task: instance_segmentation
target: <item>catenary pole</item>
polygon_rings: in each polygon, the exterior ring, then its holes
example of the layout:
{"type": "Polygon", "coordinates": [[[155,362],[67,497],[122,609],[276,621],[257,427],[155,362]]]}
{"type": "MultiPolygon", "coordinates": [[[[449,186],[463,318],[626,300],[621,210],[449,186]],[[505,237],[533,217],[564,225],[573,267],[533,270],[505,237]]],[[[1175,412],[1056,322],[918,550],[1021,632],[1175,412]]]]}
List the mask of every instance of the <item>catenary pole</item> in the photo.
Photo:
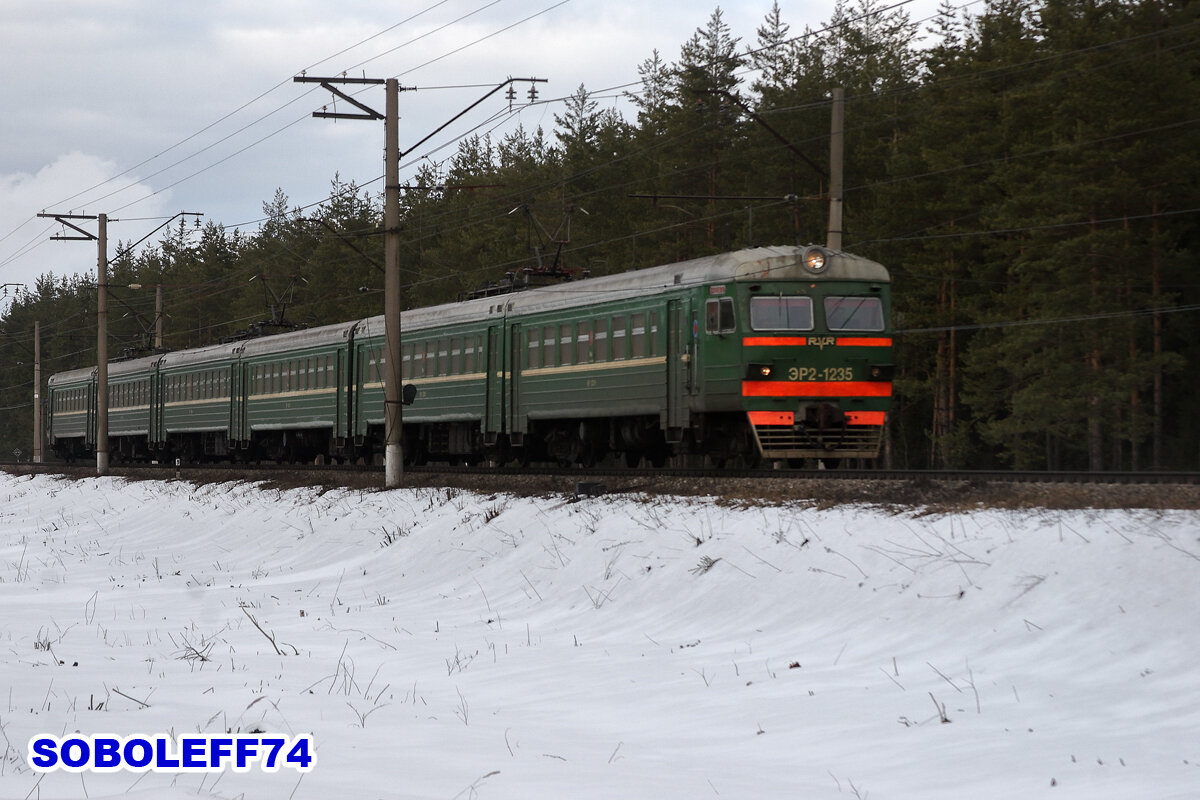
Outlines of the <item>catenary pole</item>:
{"type": "Polygon", "coordinates": [[[107,331],[108,303],[107,214],[98,214],[97,301],[97,387],[96,410],[96,466],[98,475],[107,475],[109,464],[109,449],[108,432],[109,424],[108,371],[108,340],[107,331]]]}
{"type": "Polygon", "coordinates": [[[398,79],[297,76],[293,80],[298,83],[318,83],[335,95],[357,108],[359,112],[318,111],[313,113],[313,117],[335,119],[385,120],[385,195],[384,206],[385,248],[385,339],[384,400],[385,428],[384,432],[385,488],[398,488],[403,480],[402,416],[401,335],[399,208],[398,96],[400,89],[398,79]],[[367,85],[385,85],[385,111],[383,115],[337,88],[334,84],[367,85]]]}
{"type": "Polygon", "coordinates": [[[385,374],[385,488],[398,488],[403,482],[403,451],[401,350],[401,315],[399,201],[398,81],[393,78],[386,81],[385,118],[385,330],[387,367],[385,374]]]}
{"type": "Polygon", "coordinates": [[[37,213],[38,218],[51,218],[80,235],[53,235],[52,240],[73,240],[96,241],[98,245],[97,270],[97,387],[96,410],[96,453],[97,475],[107,474],[109,458],[108,434],[107,307],[107,215],[101,214],[97,216],[62,213],[37,213]],[[87,220],[98,219],[98,233],[94,235],[75,224],[72,220],[87,220]]]}
{"type": "MultiPolygon", "coordinates": [[[[496,92],[518,81],[537,83],[546,81],[538,78],[508,78],[486,93],[478,100],[402,154],[398,142],[398,96],[401,88],[397,79],[322,77],[302,75],[293,78],[295,83],[317,83],[337,97],[357,108],[359,112],[313,111],[312,117],[331,119],[385,120],[385,198],[384,202],[385,254],[385,359],[387,367],[384,371],[385,430],[384,435],[385,469],[385,488],[398,488],[403,481],[403,440],[402,409],[403,401],[400,250],[399,160],[496,92]],[[382,115],[334,85],[385,85],[385,111],[382,115]]],[[[531,88],[530,101],[537,93],[531,88]]],[[[412,91],[416,87],[406,87],[404,91],[412,91]]]]}
{"type": "MultiPolygon", "coordinates": [[[[107,232],[108,216],[104,214],[90,215],[64,213],[42,212],[37,214],[37,218],[51,218],[79,235],[52,235],[51,240],[73,240],[96,241],[98,246],[97,267],[97,366],[96,374],[97,392],[95,405],[96,413],[96,439],[95,446],[97,474],[104,475],[108,473],[110,450],[108,433],[109,425],[108,369],[108,277],[107,232]],[[72,220],[94,220],[98,220],[98,232],[93,234],[75,224],[72,220]]],[[[176,218],[198,212],[180,212],[154,231],[159,230],[176,218]]],[[[130,246],[130,249],[145,240],[152,233],[130,246]]]]}
{"type": "Polygon", "coordinates": [[[164,317],[163,316],[163,286],[160,282],[156,287],[155,302],[156,300],[154,331],[154,348],[157,352],[163,350],[164,317]]]}
{"type": "Polygon", "coordinates": [[[844,141],[844,100],[845,94],[843,88],[834,88],[833,95],[830,147],[830,198],[827,245],[832,250],[842,250],[843,220],[843,163],[844,141]]]}
{"type": "Polygon", "coordinates": [[[41,359],[40,336],[40,321],[34,321],[34,381],[33,404],[33,463],[43,463],[43,427],[41,395],[41,359]]]}

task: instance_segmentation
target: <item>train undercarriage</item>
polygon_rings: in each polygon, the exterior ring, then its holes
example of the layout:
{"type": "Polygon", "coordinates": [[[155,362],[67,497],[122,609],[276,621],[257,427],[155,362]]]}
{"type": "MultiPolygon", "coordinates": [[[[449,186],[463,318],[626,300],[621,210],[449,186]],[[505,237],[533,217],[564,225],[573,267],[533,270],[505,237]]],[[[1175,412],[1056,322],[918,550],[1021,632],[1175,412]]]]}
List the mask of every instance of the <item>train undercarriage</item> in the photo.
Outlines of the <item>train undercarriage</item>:
{"type": "MultiPolygon", "coordinates": [[[[564,419],[529,419],[526,431],[507,433],[484,433],[478,420],[405,424],[403,448],[405,464],[421,466],[429,463],[518,465],[553,464],[563,467],[609,465],[748,467],[769,463],[794,467],[835,466],[846,458],[868,463],[878,453],[882,440],[882,424],[859,425],[836,409],[817,405],[790,416],[725,412],[693,415],[689,427],[664,427],[657,415],[564,419]]],[[[224,430],[171,434],[165,442],[149,443],[145,435],[110,436],[111,463],[172,463],[263,462],[309,464],[383,464],[384,426],[372,425],[362,437],[334,437],[330,428],[257,430],[249,440],[229,440],[224,430]]],[[[54,444],[55,454],[72,462],[95,454],[81,439],[59,439],[54,444]]]]}

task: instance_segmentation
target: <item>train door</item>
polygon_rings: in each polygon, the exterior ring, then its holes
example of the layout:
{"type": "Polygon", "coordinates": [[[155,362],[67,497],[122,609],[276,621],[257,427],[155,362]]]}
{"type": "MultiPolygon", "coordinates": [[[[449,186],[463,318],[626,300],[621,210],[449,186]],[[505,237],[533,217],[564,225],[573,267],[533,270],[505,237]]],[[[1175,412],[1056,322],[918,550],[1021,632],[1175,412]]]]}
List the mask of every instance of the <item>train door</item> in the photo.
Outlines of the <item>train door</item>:
{"type": "Polygon", "coordinates": [[[690,357],[688,351],[690,312],[682,300],[676,299],[668,302],[667,313],[666,383],[667,387],[666,406],[666,424],[669,441],[675,438],[677,430],[688,425],[688,418],[685,402],[685,392],[687,387],[690,357]]]}
{"type": "Polygon", "coordinates": [[[505,431],[505,366],[504,329],[502,325],[492,325],[487,328],[485,361],[486,367],[485,389],[486,401],[484,425],[485,444],[495,444],[505,431]]]}
{"type": "Polygon", "coordinates": [[[230,422],[229,431],[230,447],[234,447],[236,442],[242,440],[242,424],[244,412],[244,396],[243,391],[245,366],[234,360],[229,366],[229,382],[230,422]]]}
{"type": "Polygon", "coordinates": [[[508,341],[506,370],[507,386],[507,404],[505,430],[509,432],[510,436],[515,432],[523,432],[526,424],[522,418],[522,408],[520,398],[521,382],[520,378],[521,364],[521,351],[523,339],[522,327],[520,323],[514,323],[507,329],[508,341]]]}
{"type": "MultiPolygon", "coordinates": [[[[320,389],[334,390],[333,400],[336,420],[333,436],[340,441],[355,436],[358,432],[355,427],[363,417],[362,400],[367,373],[360,372],[351,377],[350,383],[355,387],[352,399],[343,397],[336,389],[337,364],[343,353],[353,353],[361,349],[365,350],[369,341],[369,328],[362,330],[364,322],[360,320],[351,329],[347,335],[345,343],[338,346],[335,352],[317,356],[318,371],[319,377],[317,385],[320,389]]],[[[398,344],[394,354],[388,353],[388,364],[402,365],[401,349],[398,344]]]]}
{"type": "Polygon", "coordinates": [[[166,440],[162,429],[163,423],[163,405],[161,393],[161,379],[157,363],[150,373],[149,382],[149,421],[148,444],[151,449],[158,447],[166,440]]]}
{"type": "MultiPolygon", "coordinates": [[[[232,449],[235,445],[236,437],[235,429],[237,418],[237,409],[236,394],[234,390],[235,375],[237,371],[235,364],[231,363],[224,370],[224,376],[218,371],[217,375],[224,379],[220,383],[226,383],[228,390],[226,415],[228,447],[232,449]]],[[[217,385],[218,392],[213,394],[218,397],[221,384],[217,385]]]]}
{"type": "Polygon", "coordinates": [[[97,386],[97,372],[93,369],[88,386],[88,401],[84,439],[86,446],[94,448],[97,440],[98,393],[97,386]]]}
{"type": "MultiPolygon", "coordinates": [[[[356,420],[357,427],[352,433],[356,435],[365,435],[369,415],[364,398],[366,392],[362,389],[371,378],[366,368],[370,349],[361,341],[355,341],[352,347],[346,348],[347,358],[355,367],[352,381],[338,381],[334,399],[339,415],[345,414],[347,419],[356,420]],[[345,394],[342,389],[343,383],[348,388],[352,387],[351,394],[345,394]]],[[[377,404],[378,414],[382,414],[386,426],[386,407],[383,401],[384,394],[381,390],[380,395],[381,401],[377,404]]],[[[340,349],[337,355],[336,374],[340,376],[343,354],[340,349]]]]}
{"type": "MultiPolygon", "coordinates": [[[[348,433],[357,436],[366,436],[368,420],[365,409],[357,402],[363,393],[354,391],[355,387],[352,382],[352,374],[361,376],[366,374],[352,371],[352,362],[355,357],[356,352],[365,354],[365,348],[353,347],[337,348],[333,376],[335,392],[335,408],[344,411],[348,417],[353,411],[353,417],[356,421],[356,428],[348,433]]],[[[382,402],[379,407],[382,413],[382,402]]]]}
{"type": "MultiPolygon", "coordinates": [[[[356,407],[341,401],[334,387],[332,371],[337,357],[334,353],[323,353],[315,357],[317,378],[316,386],[323,390],[333,390],[332,399],[334,409],[334,426],[333,435],[336,439],[341,440],[354,435],[353,422],[357,417],[358,411],[356,407]]],[[[352,352],[358,346],[356,341],[352,346],[338,349],[337,353],[344,349],[352,352]]]]}
{"type": "Polygon", "coordinates": [[[696,395],[699,391],[697,376],[699,365],[699,339],[700,325],[699,312],[689,296],[685,304],[684,317],[686,328],[682,333],[684,337],[685,382],[686,390],[689,395],[696,395]]]}

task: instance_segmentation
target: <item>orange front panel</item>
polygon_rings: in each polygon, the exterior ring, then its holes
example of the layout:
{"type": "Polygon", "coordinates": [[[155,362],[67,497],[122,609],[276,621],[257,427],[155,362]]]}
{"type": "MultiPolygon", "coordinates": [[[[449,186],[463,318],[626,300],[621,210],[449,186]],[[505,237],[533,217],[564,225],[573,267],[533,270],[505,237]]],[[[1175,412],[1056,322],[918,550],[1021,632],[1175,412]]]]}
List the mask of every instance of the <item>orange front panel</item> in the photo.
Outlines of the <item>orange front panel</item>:
{"type": "Polygon", "coordinates": [[[743,381],[742,385],[743,397],[804,397],[813,398],[836,397],[889,397],[893,394],[891,382],[851,381],[743,381]]]}
{"type": "MultiPolygon", "coordinates": [[[[808,337],[768,336],[756,336],[743,338],[743,346],[804,346],[808,344],[808,337]]],[[[864,346],[871,347],[891,347],[893,343],[892,338],[870,337],[837,337],[833,343],[837,346],[842,347],[864,346]]]]}
{"type": "Polygon", "coordinates": [[[744,337],[743,342],[743,346],[805,346],[807,343],[807,337],[744,337]]]}
{"type": "Polygon", "coordinates": [[[847,411],[845,415],[848,424],[857,425],[873,425],[882,426],[885,422],[886,416],[886,412],[882,411],[847,411]]]}
{"type": "Polygon", "coordinates": [[[769,411],[748,411],[749,422],[754,425],[781,425],[790,426],[794,425],[794,412],[789,411],[785,412],[769,411]]]}

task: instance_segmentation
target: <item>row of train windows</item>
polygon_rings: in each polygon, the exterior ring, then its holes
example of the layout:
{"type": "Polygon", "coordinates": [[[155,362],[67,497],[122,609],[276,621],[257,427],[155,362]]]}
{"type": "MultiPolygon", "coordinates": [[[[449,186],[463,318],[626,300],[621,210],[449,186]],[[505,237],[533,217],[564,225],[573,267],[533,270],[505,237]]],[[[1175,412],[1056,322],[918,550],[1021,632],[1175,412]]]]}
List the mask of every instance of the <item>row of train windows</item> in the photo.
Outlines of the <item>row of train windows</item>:
{"type": "Polygon", "coordinates": [[[118,409],[149,405],[150,399],[150,384],[148,379],[128,383],[110,384],[109,389],[109,404],[111,409],[118,409]]]}
{"type": "Polygon", "coordinates": [[[225,398],[230,396],[230,369],[208,370],[192,373],[172,375],[165,375],[162,380],[164,402],[173,402],[225,398]]]}
{"type": "Polygon", "coordinates": [[[54,406],[56,411],[63,412],[85,411],[88,409],[91,395],[90,387],[73,388],[54,392],[54,406]]]}
{"type": "Polygon", "coordinates": [[[526,330],[527,356],[524,366],[530,369],[654,357],[658,354],[658,312],[652,311],[624,316],[607,317],[526,330]]]}
{"type": "Polygon", "coordinates": [[[332,355],[320,355],[311,357],[291,359],[269,364],[257,364],[250,367],[250,393],[254,395],[274,394],[294,391],[317,390],[333,388],[336,384],[334,359],[332,355]]]}
{"type": "MultiPolygon", "coordinates": [[[[750,297],[750,329],[757,331],[809,331],[814,330],[813,299],[806,296],[761,295],[750,297]]],[[[827,296],[822,299],[826,328],[830,331],[881,331],[885,329],[881,298],[866,296],[827,296]]],[[[733,298],[710,299],[706,303],[706,332],[711,333],[730,333],[737,330],[733,298]]]]}
{"type": "MultiPolygon", "coordinates": [[[[249,376],[252,394],[267,394],[306,389],[322,389],[335,386],[333,356],[317,356],[312,358],[294,359],[276,363],[251,366],[249,376]]],[[[162,376],[163,403],[195,400],[222,399],[230,397],[231,372],[228,368],[162,376]]],[[[109,384],[109,406],[114,409],[144,406],[150,403],[150,380],[109,384]]],[[[88,409],[91,395],[90,387],[55,392],[56,408],[61,411],[83,411],[88,409]]]]}
{"type": "MultiPolygon", "coordinates": [[[[485,370],[483,355],[483,339],[481,335],[469,335],[464,337],[448,337],[406,344],[402,344],[402,380],[452,375],[469,375],[485,370]]],[[[382,357],[380,347],[366,351],[368,360],[367,381],[383,381],[382,365],[387,363],[386,357],[382,357]]]]}
{"type": "MultiPolygon", "coordinates": [[[[525,353],[521,367],[528,369],[652,357],[658,356],[658,311],[624,316],[606,317],[574,323],[536,327],[525,331],[525,353]]],[[[467,375],[485,371],[483,337],[478,334],[462,337],[447,337],[402,345],[402,380],[442,376],[467,375]]],[[[383,382],[383,365],[388,361],[379,347],[364,351],[366,382],[383,382]]]]}
{"type": "MultiPolygon", "coordinates": [[[[108,392],[110,409],[114,410],[125,408],[148,405],[150,401],[150,387],[148,379],[135,382],[110,384],[108,392]]],[[[86,411],[89,407],[92,395],[90,387],[84,387],[55,392],[55,409],[60,412],[86,411]]]]}
{"type": "MultiPolygon", "coordinates": [[[[229,396],[228,371],[210,370],[192,374],[163,376],[162,385],[165,402],[169,402],[187,399],[204,399],[229,396]]],[[[149,379],[129,382],[109,383],[108,396],[110,409],[130,408],[150,405],[151,389],[149,379]]],[[[80,411],[88,409],[92,393],[91,387],[66,390],[56,393],[56,408],[61,411],[80,411]]]]}

